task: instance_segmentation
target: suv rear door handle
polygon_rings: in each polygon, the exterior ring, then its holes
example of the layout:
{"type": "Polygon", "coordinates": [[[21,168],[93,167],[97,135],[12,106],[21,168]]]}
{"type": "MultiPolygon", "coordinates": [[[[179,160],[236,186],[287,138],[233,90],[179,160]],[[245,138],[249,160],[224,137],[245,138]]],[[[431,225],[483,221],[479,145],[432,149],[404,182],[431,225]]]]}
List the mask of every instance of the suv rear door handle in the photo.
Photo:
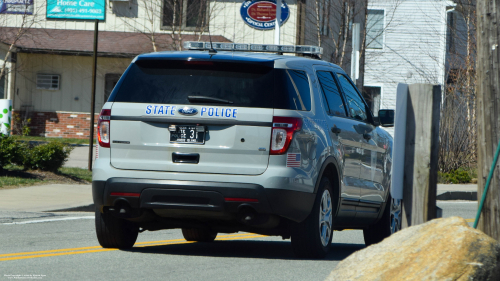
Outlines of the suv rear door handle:
{"type": "Polygon", "coordinates": [[[372,136],[371,134],[364,133],[363,136],[364,139],[368,141],[369,140],[373,137],[372,136]]]}
{"type": "Polygon", "coordinates": [[[332,127],[331,130],[333,133],[337,134],[341,133],[341,129],[336,127],[332,127]]]}

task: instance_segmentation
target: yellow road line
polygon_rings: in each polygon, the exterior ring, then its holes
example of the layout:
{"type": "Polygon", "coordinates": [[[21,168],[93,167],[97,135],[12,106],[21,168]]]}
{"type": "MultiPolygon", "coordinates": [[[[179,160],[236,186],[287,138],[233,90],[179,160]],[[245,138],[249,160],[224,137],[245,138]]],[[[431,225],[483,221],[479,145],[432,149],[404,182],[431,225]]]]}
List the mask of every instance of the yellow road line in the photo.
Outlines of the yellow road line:
{"type": "Polygon", "coordinates": [[[110,249],[106,249],[102,248],[97,250],[81,251],[77,251],[61,253],[44,254],[40,255],[22,256],[18,257],[4,258],[0,258],[0,261],[16,260],[25,259],[35,258],[46,257],[56,256],[69,255],[77,254],[90,253],[97,252],[112,251],[119,250],[114,248],[110,249]]]}
{"type": "Polygon", "coordinates": [[[267,237],[264,235],[253,235],[253,236],[237,237],[228,238],[218,239],[215,240],[221,240],[223,241],[230,240],[244,239],[255,238],[267,237]]]}
{"type": "MultiPolygon", "coordinates": [[[[89,247],[71,248],[41,251],[27,252],[16,253],[6,254],[0,254],[0,257],[14,256],[23,255],[42,254],[47,253],[61,252],[74,251],[81,250],[96,249],[100,249],[103,247],[99,246],[91,246],[89,247]]],[[[173,242],[178,242],[187,241],[184,239],[174,239],[172,240],[148,241],[149,242],[138,242],[134,245],[155,244],[173,242]]],[[[246,236],[250,234],[247,233],[237,233],[239,234],[234,234],[218,236],[217,238],[232,237],[246,236]]]]}
{"type": "MultiPolygon", "coordinates": [[[[87,247],[75,248],[52,250],[33,252],[26,252],[20,253],[6,254],[0,255],[7,258],[0,258],[0,261],[16,260],[25,259],[44,257],[57,256],[90,253],[110,251],[114,251],[119,249],[112,248],[106,249],[99,246],[94,246],[92,247],[87,247]],[[94,249],[96,250],[79,251],[75,251],[84,249],[94,249]],[[56,253],[61,252],[63,253],[56,253]]],[[[165,245],[172,245],[194,243],[194,242],[187,241],[184,239],[174,239],[172,240],[154,241],[146,242],[142,242],[136,243],[137,247],[145,247],[165,245]]],[[[255,235],[244,233],[245,234],[224,235],[217,238],[216,240],[233,240],[255,238],[266,237],[263,235],[255,235]]]]}

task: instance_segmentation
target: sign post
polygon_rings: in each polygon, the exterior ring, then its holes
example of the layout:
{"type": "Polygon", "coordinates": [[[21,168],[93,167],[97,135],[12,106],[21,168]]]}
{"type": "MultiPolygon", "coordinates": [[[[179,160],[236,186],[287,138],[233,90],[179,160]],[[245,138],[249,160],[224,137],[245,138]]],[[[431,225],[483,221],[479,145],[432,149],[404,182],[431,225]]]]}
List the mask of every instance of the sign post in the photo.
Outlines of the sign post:
{"type": "Polygon", "coordinates": [[[279,45],[280,43],[280,28],[281,10],[281,0],[276,0],[276,15],[275,34],[275,44],[279,45]]]}
{"type": "Polygon", "coordinates": [[[88,170],[92,172],[93,153],[93,149],[94,127],[95,103],[96,81],[97,56],[98,38],[98,26],[99,20],[95,19],[94,43],[93,53],[92,78],[92,92],[91,99],[90,122],[89,146],[89,148],[88,170]]]}

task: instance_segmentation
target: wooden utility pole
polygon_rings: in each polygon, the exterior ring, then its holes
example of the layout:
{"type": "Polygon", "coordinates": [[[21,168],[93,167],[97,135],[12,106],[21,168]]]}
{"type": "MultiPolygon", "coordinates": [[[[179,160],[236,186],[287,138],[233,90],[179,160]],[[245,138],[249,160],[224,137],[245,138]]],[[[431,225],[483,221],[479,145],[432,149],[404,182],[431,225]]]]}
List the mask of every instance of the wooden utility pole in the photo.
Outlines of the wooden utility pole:
{"type": "MultiPolygon", "coordinates": [[[[496,149],[500,139],[500,69],[499,54],[500,20],[500,0],[477,0],[477,83],[476,87],[477,91],[478,164],[478,198],[482,197],[484,187],[495,155],[496,149]]],[[[478,226],[483,232],[500,242],[500,172],[497,164],[487,192],[484,204],[478,226]]]]}
{"type": "Polygon", "coordinates": [[[439,129],[441,94],[441,87],[437,85],[425,84],[412,84],[408,86],[408,92],[406,104],[406,128],[404,162],[403,193],[402,226],[404,228],[423,223],[429,220],[436,218],[437,212],[436,207],[437,185],[438,156],[439,146],[439,129]]]}

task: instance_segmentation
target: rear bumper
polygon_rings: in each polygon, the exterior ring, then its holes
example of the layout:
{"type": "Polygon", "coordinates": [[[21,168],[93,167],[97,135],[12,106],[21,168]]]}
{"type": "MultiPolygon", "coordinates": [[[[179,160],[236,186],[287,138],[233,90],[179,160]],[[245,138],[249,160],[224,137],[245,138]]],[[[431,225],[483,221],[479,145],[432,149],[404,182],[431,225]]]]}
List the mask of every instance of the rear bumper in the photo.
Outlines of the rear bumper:
{"type": "Polygon", "coordinates": [[[309,214],[314,203],[315,194],[291,190],[275,189],[266,189],[259,184],[216,182],[194,181],[160,180],[152,179],[110,178],[106,181],[93,181],[92,185],[94,202],[97,208],[104,206],[113,206],[120,201],[126,201],[132,208],[153,209],[181,209],[214,211],[236,213],[241,206],[250,206],[259,214],[273,214],[299,222],[304,220],[309,214]],[[120,196],[111,196],[111,193],[139,193],[140,197],[120,196]],[[252,199],[247,201],[234,199],[235,198],[252,199]]]}

